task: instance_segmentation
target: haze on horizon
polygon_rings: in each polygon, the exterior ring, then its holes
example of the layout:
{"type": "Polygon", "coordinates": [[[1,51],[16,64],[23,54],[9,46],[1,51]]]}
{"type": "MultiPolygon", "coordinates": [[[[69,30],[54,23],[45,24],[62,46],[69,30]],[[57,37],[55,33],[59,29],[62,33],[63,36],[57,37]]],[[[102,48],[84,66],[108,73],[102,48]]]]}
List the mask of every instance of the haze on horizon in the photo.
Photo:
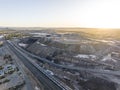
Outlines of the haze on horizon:
{"type": "Polygon", "coordinates": [[[15,27],[78,27],[97,28],[120,28],[120,11],[119,13],[120,5],[120,1],[118,0],[0,0],[0,26],[15,27]]]}

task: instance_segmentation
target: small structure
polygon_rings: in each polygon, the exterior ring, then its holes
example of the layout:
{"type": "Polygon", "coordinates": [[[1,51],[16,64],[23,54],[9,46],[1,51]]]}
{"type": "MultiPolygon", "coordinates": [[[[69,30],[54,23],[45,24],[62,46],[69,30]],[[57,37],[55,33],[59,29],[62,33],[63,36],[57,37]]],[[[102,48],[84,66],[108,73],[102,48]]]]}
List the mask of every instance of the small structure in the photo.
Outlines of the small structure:
{"type": "Polygon", "coordinates": [[[7,75],[7,73],[11,73],[15,71],[15,65],[13,65],[9,64],[9,65],[4,66],[4,71],[7,75]]]}
{"type": "Polygon", "coordinates": [[[2,78],[6,75],[5,74],[3,70],[0,70],[0,78],[2,78]]]}

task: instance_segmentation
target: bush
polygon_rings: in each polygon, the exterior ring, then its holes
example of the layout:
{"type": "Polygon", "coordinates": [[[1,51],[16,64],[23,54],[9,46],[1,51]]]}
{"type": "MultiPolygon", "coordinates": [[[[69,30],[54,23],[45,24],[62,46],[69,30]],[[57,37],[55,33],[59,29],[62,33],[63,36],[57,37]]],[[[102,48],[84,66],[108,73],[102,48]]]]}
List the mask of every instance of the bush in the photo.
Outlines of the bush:
{"type": "Polygon", "coordinates": [[[1,83],[5,83],[11,81],[9,79],[6,79],[1,83]]]}
{"type": "Polygon", "coordinates": [[[4,69],[2,68],[4,67],[0,66],[0,70],[4,69]]]}

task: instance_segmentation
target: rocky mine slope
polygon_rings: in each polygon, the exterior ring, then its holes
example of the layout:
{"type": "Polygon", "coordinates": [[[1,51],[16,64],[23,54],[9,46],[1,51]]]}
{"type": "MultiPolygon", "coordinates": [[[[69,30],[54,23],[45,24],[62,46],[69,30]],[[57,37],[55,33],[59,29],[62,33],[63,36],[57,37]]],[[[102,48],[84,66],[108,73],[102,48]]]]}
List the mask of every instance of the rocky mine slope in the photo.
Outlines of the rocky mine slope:
{"type": "MultiPolygon", "coordinates": [[[[46,58],[55,62],[56,63],[70,65],[82,67],[96,69],[100,69],[115,70],[116,67],[113,67],[119,65],[117,64],[118,62],[120,63],[118,59],[117,63],[115,62],[116,58],[119,58],[119,50],[112,46],[108,44],[95,41],[87,42],[88,43],[72,44],[66,44],[49,39],[45,38],[38,38],[28,37],[30,38],[25,38],[20,41],[19,43],[22,43],[27,44],[27,47],[24,47],[24,49],[41,57],[46,58]],[[97,57],[95,58],[87,58],[85,57],[89,57],[85,55],[93,56],[92,55],[97,57]],[[107,64],[104,64],[96,61],[107,62],[107,64]],[[110,65],[114,65],[112,67],[108,65],[106,65],[110,63],[110,65]],[[81,58],[76,58],[78,57],[83,57],[81,58]],[[117,55],[116,53],[117,51],[117,55]],[[83,58],[84,57],[86,58],[83,58]],[[110,60],[107,60],[108,59],[110,60]],[[111,63],[112,61],[112,64],[111,63]]],[[[83,71],[78,73],[81,73],[77,76],[76,76],[75,80],[79,86],[80,90],[117,90],[118,84],[109,80],[108,77],[103,77],[105,76],[101,74],[101,75],[99,74],[87,72],[85,71],[84,73],[83,71]]],[[[68,80],[64,79],[64,82],[68,82],[75,83],[68,80]]],[[[110,76],[111,78],[111,75],[107,75],[110,76]]],[[[73,72],[72,73],[73,75],[73,72]]]]}
{"type": "Polygon", "coordinates": [[[71,55],[72,53],[72,56],[79,54],[86,54],[91,55],[89,54],[97,55],[97,56],[101,55],[105,53],[106,54],[112,51],[111,50],[112,47],[109,45],[108,44],[95,41],[88,42],[86,41],[83,42],[83,41],[79,44],[67,44],[56,41],[51,40],[46,38],[27,38],[23,40],[22,41],[22,42],[27,44],[29,45],[25,48],[29,51],[42,56],[45,57],[47,56],[50,55],[54,56],[58,54],[59,52],[59,54],[63,54],[67,53],[71,55]],[[105,51],[107,52],[104,52],[105,51]],[[46,54],[47,52],[47,55],[46,54]]]}
{"type": "Polygon", "coordinates": [[[55,63],[68,64],[73,63],[74,65],[83,66],[81,67],[86,66],[84,67],[89,66],[93,68],[99,68],[100,65],[100,68],[108,68],[108,66],[104,66],[104,65],[99,63],[99,64],[95,62],[98,61],[103,62],[102,60],[104,57],[105,56],[112,52],[114,49],[113,47],[105,43],[103,43],[95,41],[89,41],[88,43],[86,40],[84,44],[83,40],[80,44],[69,44],[63,43],[46,38],[42,38],[30,37],[29,38],[25,38],[20,41],[20,43],[24,43],[27,44],[27,47],[25,47],[26,50],[30,52],[40,56],[41,57],[46,58],[46,59],[54,61],[55,63]]]}

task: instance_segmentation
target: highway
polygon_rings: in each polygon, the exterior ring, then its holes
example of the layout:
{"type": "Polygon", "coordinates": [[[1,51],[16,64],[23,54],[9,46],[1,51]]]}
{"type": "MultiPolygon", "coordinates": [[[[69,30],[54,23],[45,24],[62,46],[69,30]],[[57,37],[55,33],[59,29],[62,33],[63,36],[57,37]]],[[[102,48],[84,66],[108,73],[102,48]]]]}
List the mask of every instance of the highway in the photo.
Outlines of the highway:
{"type": "Polygon", "coordinates": [[[77,71],[77,72],[81,71],[85,71],[95,73],[104,74],[113,75],[120,76],[120,71],[113,71],[98,69],[92,69],[80,67],[76,67],[63,65],[54,63],[49,60],[48,60],[44,58],[42,58],[33,54],[26,51],[14,43],[14,44],[11,42],[14,46],[15,47],[17,48],[27,56],[28,56],[32,58],[34,58],[41,61],[49,64],[55,67],[63,69],[77,71]]]}
{"type": "MultiPolygon", "coordinates": [[[[62,65],[54,63],[48,60],[37,56],[26,51],[20,47],[12,43],[14,48],[12,49],[16,48],[20,50],[24,55],[29,56],[32,58],[36,58],[38,60],[42,61],[51,65],[59,68],[63,68],[69,70],[74,70],[79,72],[80,71],[84,71],[92,73],[97,77],[101,77],[113,82],[120,84],[120,79],[118,78],[120,75],[120,71],[113,71],[98,69],[93,69],[78,67],[74,67],[62,65]]],[[[51,89],[54,90],[59,90],[57,89],[51,89]]]]}
{"type": "Polygon", "coordinates": [[[40,82],[43,86],[44,88],[44,90],[66,90],[66,88],[65,88],[59,84],[58,84],[50,79],[47,75],[46,75],[36,66],[32,63],[31,63],[29,59],[25,54],[20,52],[17,48],[12,45],[13,44],[8,43],[9,48],[14,52],[14,53],[24,64],[33,74],[40,82]]]}

